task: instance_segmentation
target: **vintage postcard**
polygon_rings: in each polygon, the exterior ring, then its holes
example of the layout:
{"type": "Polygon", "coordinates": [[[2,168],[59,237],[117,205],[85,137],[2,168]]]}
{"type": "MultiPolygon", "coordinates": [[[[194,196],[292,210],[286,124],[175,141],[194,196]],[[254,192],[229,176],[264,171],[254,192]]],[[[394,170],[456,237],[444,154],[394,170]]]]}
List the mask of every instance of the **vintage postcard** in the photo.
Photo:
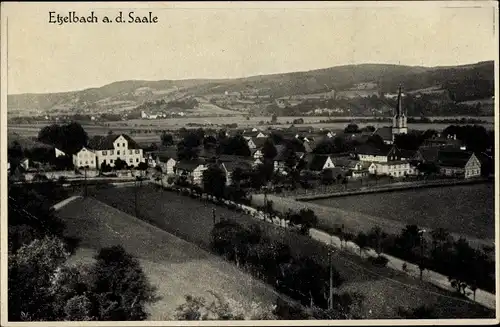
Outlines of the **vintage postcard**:
{"type": "Polygon", "coordinates": [[[1,4],[1,172],[1,324],[9,327],[39,323],[52,326],[269,325],[498,324],[498,168],[496,159],[498,134],[498,5],[497,1],[249,2],[14,2],[1,4]]]}

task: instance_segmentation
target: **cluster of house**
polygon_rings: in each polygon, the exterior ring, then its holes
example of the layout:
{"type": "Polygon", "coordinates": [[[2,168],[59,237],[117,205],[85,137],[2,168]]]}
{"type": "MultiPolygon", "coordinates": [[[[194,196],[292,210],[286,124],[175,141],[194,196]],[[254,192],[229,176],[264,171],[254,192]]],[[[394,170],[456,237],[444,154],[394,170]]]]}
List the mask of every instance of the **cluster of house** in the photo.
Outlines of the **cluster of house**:
{"type": "MultiPolygon", "coordinates": [[[[428,140],[416,151],[400,150],[394,143],[395,135],[408,133],[407,117],[402,107],[402,98],[400,89],[392,126],[379,128],[372,132],[359,133],[355,135],[344,134],[343,137],[357,137],[361,139],[376,135],[380,136],[384,142],[385,147],[376,147],[369,144],[364,144],[356,148],[352,152],[321,155],[312,152],[321,141],[335,138],[336,134],[329,131],[315,133],[311,130],[289,130],[283,134],[283,138],[294,139],[302,144],[302,152],[293,150],[297,161],[302,163],[303,170],[319,173],[329,170],[335,178],[357,178],[373,175],[383,175],[398,178],[422,173],[416,168],[423,163],[430,163],[443,175],[469,178],[481,175],[481,162],[485,159],[465,149],[455,137],[442,138],[438,137],[428,140]]],[[[129,167],[138,167],[142,162],[153,168],[159,166],[164,174],[171,175],[184,176],[196,184],[201,184],[203,172],[212,162],[217,162],[226,174],[228,184],[231,183],[231,176],[236,168],[249,170],[264,162],[263,148],[265,143],[270,137],[268,133],[255,128],[242,133],[251,152],[250,156],[246,157],[230,155],[217,155],[214,150],[207,150],[200,146],[198,158],[193,160],[178,160],[175,146],[170,148],[145,154],[141,148],[130,136],[123,134],[92,138],[87,145],[71,156],[74,167],[98,170],[103,164],[113,168],[119,159],[129,167]]],[[[284,145],[276,144],[276,156],[272,159],[275,172],[286,174],[286,161],[290,153],[284,145]]],[[[67,154],[55,148],[55,157],[67,154]]],[[[25,168],[29,168],[29,161],[25,160],[20,164],[25,168]]]]}
{"type": "MultiPolygon", "coordinates": [[[[304,146],[306,152],[295,152],[297,162],[302,159],[305,164],[302,169],[315,173],[320,173],[329,170],[336,179],[347,177],[353,179],[374,175],[398,178],[422,173],[416,168],[422,163],[433,163],[442,175],[469,178],[481,175],[481,162],[473,152],[466,151],[455,138],[442,138],[438,137],[421,146],[418,150],[412,151],[400,149],[395,145],[388,145],[381,149],[368,144],[363,144],[350,153],[326,154],[316,154],[312,152],[313,141],[311,137],[296,136],[296,137],[309,147],[304,146]]],[[[214,150],[200,148],[198,158],[191,160],[178,160],[175,147],[161,151],[148,152],[146,161],[150,167],[161,167],[162,172],[167,175],[185,176],[195,184],[201,184],[203,172],[212,163],[217,161],[227,177],[227,183],[231,183],[231,175],[236,168],[249,170],[264,162],[262,150],[264,142],[268,137],[261,131],[245,134],[251,149],[251,155],[247,157],[231,155],[217,155],[214,150]]],[[[286,159],[285,145],[275,145],[277,155],[272,159],[275,171],[286,174],[286,159]]]]}
{"type": "MultiPolygon", "coordinates": [[[[361,145],[350,153],[346,153],[322,155],[313,153],[315,146],[315,139],[326,140],[336,136],[334,132],[324,131],[318,135],[309,132],[288,135],[289,138],[295,138],[302,143],[305,152],[295,152],[296,158],[305,162],[305,170],[318,173],[323,171],[330,170],[333,176],[339,178],[358,178],[370,175],[382,175],[397,178],[413,175],[420,174],[417,168],[421,163],[432,163],[442,175],[468,178],[481,176],[481,161],[474,153],[466,150],[455,137],[442,138],[438,137],[428,141],[415,151],[399,149],[394,143],[396,135],[406,134],[408,130],[407,115],[402,106],[402,93],[400,88],[392,126],[378,128],[373,132],[361,133],[360,138],[376,135],[380,136],[384,142],[385,147],[377,147],[367,144],[361,145]]],[[[175,151],[152,152],[148,156],[147,161],[150,167],[160,166],[164,173],[188,177],[194,183],[201,183],[202,174],[215,157],[226,174],[228,183],[230,183],[232,172],[238,167],[242,169],[249,169],[263,163],[263,148],[266,141],[270,136],[263,131],[255,128],[250,131],[244,131],[243,135],[252,154],[248,157],[228,156],[219,156],[202,148],[198,159],[189,161],[178,160],[175,151]]],[[[285,146],[279,144],[275,146],[277,154],[273,159],[274,171],[285,173],[287,155],[285,146]]]]}

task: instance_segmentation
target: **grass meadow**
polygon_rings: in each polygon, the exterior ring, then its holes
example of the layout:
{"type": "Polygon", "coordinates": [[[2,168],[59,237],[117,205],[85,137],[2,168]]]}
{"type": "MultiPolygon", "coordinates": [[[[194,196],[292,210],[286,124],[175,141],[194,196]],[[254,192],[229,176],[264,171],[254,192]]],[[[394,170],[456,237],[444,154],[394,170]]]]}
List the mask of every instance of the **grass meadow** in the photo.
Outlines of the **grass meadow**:
{"type": "Polygon", "coordinates": [[[252,301],[270,305],[275,303],[277,293],[270,287],[246,274],[234,266],[192,244],[136,218],[92,198],[82,198],[73,201],[58,211],[58,215],[66,222],[66,235],[80,238],[81,242],[78,250],[75,255],[71,257],[69,264],[88,263],[93,261],[93,256],[99,248],[116,245],[121,245],[140,260],[143,269],[152,284],[157,287],[157,294],[162,298],[149,306],[150,320],[172,320],[175,308],[184,302],[184,296],[189,294],[210,298],[209,290],[240,302],[245,307],[249,308],[252,301]]]}
{"type": "MultiPolygon", "coordinates": [[[[346,280],[339,290],[359,292],[364,298],[363,314],[369,318],[397,318],[397,308],[402,307],[417,307],[425,303],[435,309],[436,314],[443,318],[469,318],[490,317],[495,313],[466,299],[458,298],[448,292],[388,268],[375,267],[357,256],[339,251],[335,256],[334,265],[346,280]]],[[[164,230],[203,247],[208,248],[210,231],[213,226],[212,208],[218,218],[233,219],[246,226],[256,223],[261,225],[265,234],[274,239],[280,240],[291,247],[293,253],[313,257],[326,263],[328,250],[325,245],[301,235],[286,232],[271,224],[257,220],[245,214],[235,212],[219,206],[174,193],[160,190],[150,185],[145,185],[137,189],[138,206],[138,218],[150,223],[164,230]]],[[[111,188],[92,191],[95,198],[131,215],[135,215],[134,188],[111,188]]],[[[129,242],[136,242],[131,238],[129,242]]]]}

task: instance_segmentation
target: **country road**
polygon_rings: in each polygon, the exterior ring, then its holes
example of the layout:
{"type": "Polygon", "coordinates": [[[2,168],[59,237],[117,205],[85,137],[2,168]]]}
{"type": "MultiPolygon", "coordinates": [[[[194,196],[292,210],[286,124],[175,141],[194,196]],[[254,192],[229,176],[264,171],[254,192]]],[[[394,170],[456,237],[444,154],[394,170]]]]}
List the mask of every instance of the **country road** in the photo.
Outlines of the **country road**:
{"type": "MultiPolygon", "coordinates": [[[[353,242],[349,242],[342,244],[340,238],[315,229],[310,229],[310,236],[314,239],[333,246],[338,249],[360,255],[360,248],[353,242]]],[[[405,261],[387,254],[383,253],[383,255],[389,259],[387,266],[398,271],[404,272],[418,279],[420,275],[418,265],[405,261]],[[402,269],[405,262],[407,265],[407,270],[402,269]]],[[[428,270],[424,270],[422,279],[446,290],[453,291],[447,277],[436,272],[428,270]]],[[[495,295],[479,289],[476,292],[476,296],[475,301],[491,309],[496,309],[496,297],[495,295]]],[[[369,257],[373,257],[377,255],[375,251],[371,249],[361,251],[361,256],[365,258],[369,257]]],[[[468,295],[469,299],[473,300],[472,293],[468,295]]]]}
{"type": "MultiPolygon", "coordinates": [[[[318,229],[332,229],[343,224],[346,231],[356,234],[359,232],[369,232],[373,227],[378,226],[384,230],[387,234],[399,234],[407,224],[403,222],[357,212],[352,212],[328,206],[321,205],[310,202],[297,201],[293,198],[281,197],[272,194],[268,194],[267,199],[273,202],[273,209],[283,213],[290,209],[297,210],[308,208],[312,209],[318,217],[319,222],[318,229]]],[[[455,233],[449,233],[455,238],[465,237],[472,246],[479,247],[485,245],[490,246],[494,245],[492,240],[487,240],[481,239],[467,235],[463,235],[455,233]]],[[[264,194],[254,194],[252,197],[252,205],[261,207],[264,203],[264,194]]],[[[420,226],[428,231],[433,230],[428,226],[420,226]]]]}

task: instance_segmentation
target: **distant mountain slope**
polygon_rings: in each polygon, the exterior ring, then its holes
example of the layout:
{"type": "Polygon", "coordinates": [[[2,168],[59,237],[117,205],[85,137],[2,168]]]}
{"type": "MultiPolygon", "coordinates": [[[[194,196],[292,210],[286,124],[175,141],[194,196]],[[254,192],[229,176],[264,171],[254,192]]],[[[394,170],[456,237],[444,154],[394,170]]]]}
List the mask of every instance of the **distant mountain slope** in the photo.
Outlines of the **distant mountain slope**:
{"type": "Polygon", "coordinates": [[[272,96],[274,98],[299,94],[321,93],[333,90],[337,91],[348,90],[356,84],[371,82],[375,83],[380,93],[395,93],[400,83],[408,91],[437,87],[448,92],[450,99],[457,102],[488,98],[494,96],[494,61],[488,61],[469,65],[442,67],[430,67],[377,64],[348,65],[309,71],[247,77],[247,78],[213,80],[209,79],[145,81],[136,80],[115,82],[102,87],[61,93],[8,95],[8,108],[11,113],[20,111],[37,110],[43,112],[85,109],[118,109],[122,107],[133,108],[145,102],[160,99],[170,100],[187,96],[222,95],[233,92],[241,92],[247,94],[272,96]]]}

